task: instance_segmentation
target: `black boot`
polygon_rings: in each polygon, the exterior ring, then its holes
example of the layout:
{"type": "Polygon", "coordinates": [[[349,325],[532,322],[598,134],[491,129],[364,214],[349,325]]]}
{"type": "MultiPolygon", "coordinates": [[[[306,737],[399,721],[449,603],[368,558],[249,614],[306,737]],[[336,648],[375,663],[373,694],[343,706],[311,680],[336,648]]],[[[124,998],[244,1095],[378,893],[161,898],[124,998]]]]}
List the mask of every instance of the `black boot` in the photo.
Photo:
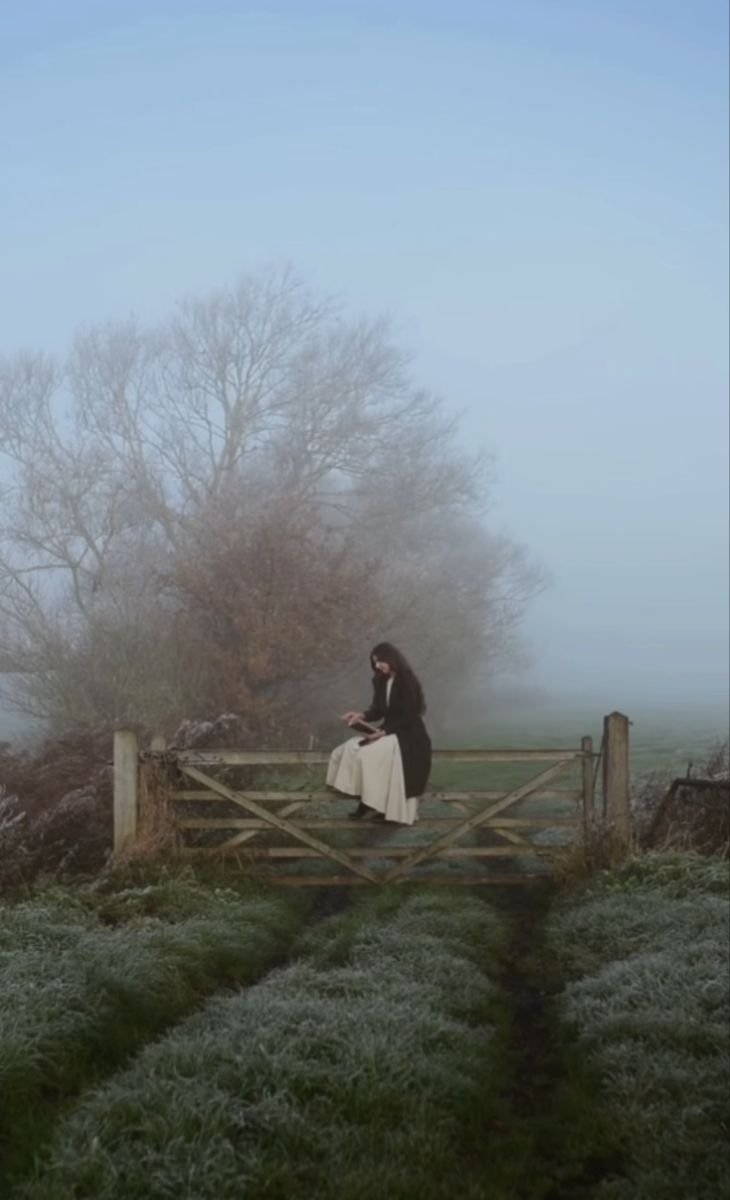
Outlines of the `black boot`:
{"type": "Polygon", "coordinates": [[[372,814],[374,810],[359,800],[357,808],[352,812],[349,815],[351,819],[362,819],[372,814]]]}

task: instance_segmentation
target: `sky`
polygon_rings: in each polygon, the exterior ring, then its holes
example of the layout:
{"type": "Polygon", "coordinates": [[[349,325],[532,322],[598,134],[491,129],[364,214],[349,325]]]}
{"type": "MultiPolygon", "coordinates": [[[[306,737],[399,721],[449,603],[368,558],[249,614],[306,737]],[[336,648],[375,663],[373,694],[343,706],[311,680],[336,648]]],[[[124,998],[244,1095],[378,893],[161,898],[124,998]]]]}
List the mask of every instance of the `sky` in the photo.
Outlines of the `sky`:
{"type": "Polygon", "coordinates": [[[495,453],[496,481],[489,521],[524,544],[550,574],[550,585],[529,610],[524,632],[534,660],[527,679],[550,694],[598,693],[609,709],[665,700],[694,705],[728,696],[728,12],[725,0],[352,0],[348,3],[157,0],[0,0],[0,355],[26,345],[62,352],[77,326],[136,313],[145,319],[165,316],[180,296],[227,286],[242,271],[289,260],[322,290],[340,293],[354,311],[392,314],[400,342],[412,351],[414,376],[462,415],[462,439],[495,453]]]}

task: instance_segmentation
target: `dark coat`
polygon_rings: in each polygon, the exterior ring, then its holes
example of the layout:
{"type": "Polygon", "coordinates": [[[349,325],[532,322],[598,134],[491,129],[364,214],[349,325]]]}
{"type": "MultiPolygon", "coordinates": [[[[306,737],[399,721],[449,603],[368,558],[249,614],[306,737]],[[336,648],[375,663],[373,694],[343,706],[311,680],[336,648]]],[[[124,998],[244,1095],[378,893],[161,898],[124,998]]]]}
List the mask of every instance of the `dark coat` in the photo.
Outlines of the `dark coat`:
{"type": "Polygon", "coordinates": [[[425,790],[431,767],[431,742],[415,699],[395,674],[390,697],[390,705],[386,704],[387,690],[387,678],[382,676],[375,679],[372,705],[364,715],[367,722],[382,721],[386,734],[395,734],[399,742],[405,780],[406,798],[420,797],[425,790]]]}

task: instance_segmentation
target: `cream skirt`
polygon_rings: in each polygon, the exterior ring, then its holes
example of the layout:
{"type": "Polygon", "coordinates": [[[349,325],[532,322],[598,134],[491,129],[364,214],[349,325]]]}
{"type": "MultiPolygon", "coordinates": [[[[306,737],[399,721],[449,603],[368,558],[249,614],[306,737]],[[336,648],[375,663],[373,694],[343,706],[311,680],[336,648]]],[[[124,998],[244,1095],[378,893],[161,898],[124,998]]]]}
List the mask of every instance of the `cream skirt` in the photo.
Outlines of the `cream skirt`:
{"type": "Polygon", "coordinates": [[[418,817],[418,798],[406,798],[402,761],[397,735],[390,734],[364,746],[359,746],[360,738],[352,738],[334,749],[330,757],[327,772],[327,784],[341,792],[360,798],[365,804],[383,814],[387,820],[411,826],[418,817]]]}

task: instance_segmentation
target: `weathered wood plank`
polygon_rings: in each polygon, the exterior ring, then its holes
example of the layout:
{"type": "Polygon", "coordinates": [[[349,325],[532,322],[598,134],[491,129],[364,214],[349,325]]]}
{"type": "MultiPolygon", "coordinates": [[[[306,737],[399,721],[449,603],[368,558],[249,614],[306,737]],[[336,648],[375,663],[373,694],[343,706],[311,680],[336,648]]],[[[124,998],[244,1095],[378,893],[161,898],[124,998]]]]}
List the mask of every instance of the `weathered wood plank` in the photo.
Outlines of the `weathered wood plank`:
{"type": "MultiPolygon", "coordinates": [[[[458,791],[437,791],[424,793],[423,800],[436,800],[449,803],[478,802],[487,800],[492,801],[500,800],[510,794],[508,790],[503,788],[498,790],[488,789],[481,790],[477,789],[462,792],[458,791]]],[[[531,800],[540,800],[560,802],[565,801],[579,801],[582,797],[582,790],[574,788],[541,789],[530,796],[531,800]]]]}
{"type": "MultiPolygon", "coordinates": [[[[347,799],[344,795],[331,791],[313,791],[305,792],[256,790],[244,789],[239,793],[259,802],[280,802],[297,799],[303,802],[326,802],[341,801],[347,799]]],[[[504,789],[497,790],[486,789],[466,791],[440,791],[426,792],[423,797],[423,801],[434,801],[457,804],[500,800],[510,793],[504,789]]],[[[580,800],[583,794],[582,790],[571,788],[541,790],[532,795],[530,799],[557,802],[574,802],[580,800]]],[[[172,799],[183,801],[220,801],[220,796],[207,790],[185,789],[176,789],[169,794],[172,799]]]]}
{"type": "MultiPolygon", "coordinates": [[[[446,798],[451,807],[456,809],[466,815],[471,815],[474,811],[474,803],[465,803],[459,794],[449,794],[446,798]]],[[[518,834],[505,830],[497,830],[498,836],[502,836],[503,840],[518,845],[523,846],[527,845],[522,837],[518,834]]],[[[491,793],[493,799],[502,799],[506,794],[505,792],[497,793],[491,793]]],[[[490,823],[490,828],[495,828],[490,823]]]]}
{"type": "Polygon", "coordinates": [[[492,762],[514,762],[523,761],[550,762],[581,759],[582,754],[579,748],[556,749],[552,748],[523,750],[516,749],[472,750],[437,750],[434,755],[435,761],[492,762]]]}
{"type": "Polygon", "coordinates": [[[434,856],[442,849],[450,845],[465,833],[485,824],[488,820],[525,797],[552,778],[565,768],[571,760],[565,759],[548,768],[495,804],[483,811],[466,818],[457,828],[445,833],[429,846],[419,849],[411,857],[389,871],[385,877],[385,882],[394,882],[403,878],[408,870],[434,856]]]}
{"type": "MultiPolygon", "coordinates": [[[[504,841],[521,846],[527,845],[521,835],[508,829],[501,829],[497,828],[490,822],[488,827],[494,830],[504,841]]],[[[451,807],[456,809],[466,816],[471,815],[474,811],[474,803],[463,803],[460,798],[455,801],[447,801],[451,807]]],[[[494,792],[491,797],[495,800],[501,800],[507,793],[503,791],[499,794],[494,792]]]]}
{"type": "MultiPolygon", "coordinates": [[[[271,830],[271,822],[252,818],[220,818],[192,817],[175,820],[177,827],[183,829],[218,829],[271,830]]],[[[557,827],[577,828],[580,819],[574,817],[538,818],[508,818],[498,817],[486,823],[486,828],[502,831],[516,829],[543,829],[557,827]]],[[[356,823],[350,818],[314,818],[293,822],[297,828],[310,829],[347,830],[353,832],[361,830],[383,829],[381,824],[374,825],[371,821],[356,823]]],[[[417,823],[418,828],[446,830],[462,824],[461,818],[454,817],[422,818],[417,823]]]]}
{"type": "MultiPolygon", "coordinates": [[[[232,837],[222,844],[218,849],[226,849],[230,847],[238,847],[245,843],[254,841],[259,836],[259,831],[256,827],[248,832],[238,834],[232,837]]],[[[280,810],[278,815],[286,818],[297,812],[304,805],[300,802],[296,802],[285,806],[280,810]]],[[[265,827],[268,823],[261,822],[260,824],[265,827]]]]}
{"type": "Polygon", "coordinates": [[[265,809],[253,801],[249,800],[224,784],[208,776],[193,766],[180,764],[185,774],[208,789],[219,792],[221,796],[239,805],[270,824],[321,853],[325,856],[374,882],[376,877],[372,871],[349,858],[344,852],[321,841],[305,831],[298,828],[287,819],[265,809]]]}
{"type": "Polygon", "coordinates": [[[116,855],[131,847],[137,836],[138,813],[139,771],[139,752],[137,735],[134,731],[122,729],[115,731],[113,746],[113,848],[116,855]]]}
{"type": "MultiPolygon", "coordinates": [[[[549,846],[541,847],[525,844],[525,849],[517,849],[510,846],[488,847],[480,846],[450,847],[438,852],[437,858],[513,859],[528,854],[540,858],[553,856],[560,847],[549,846]]],[[[246,848],[244,853],[255,860],[300,859],[323,857],[321,852],[298,846],[268,846],[259,845],[246,848]]],[[[414,853],[412,847],[374,844],[370,846],[348,847],[347,855],[358,858],[406,858],[414,853]]],[[[234,848],[241,849],[237,842],[233,841],[216,847],[186,847],[186,851],[191,851],[213,856],[234,848]]]]}
{"type": "Polygon", "coordinates": [[[617,843],[623,853],[628,853],[631,840],[631,822],[629,792],[629,719],[624,714],[613,712],[604,718],[603,791],[603,800],[604,812],[608,820],[613,826],[617,843]]]}
{"type": "Polygon", "coordinates": [[[582,775],[582,804],[584,828],[587,830],[592,825],[594,814],[594,788],[593,765],[593,739],[589,736],[584,736],[580,744],[584,755],[581,765],[582,775]]]}
{"type": "MultiPolygon", "coordinates": [[[[217,750],[198,750],[178,751],[174,757],[180,766],[245,765],[279,766],[286,765],[325,765],[329,760],[329,754],[319,751],[250,751],[221,749],[217,750]]],[[[505,749],[485,750],[481,749],[435,750],[433,756],[435,762],[514,762],[523,761],[550,762],[581,759],[583,754],[579,748],[561,749],[550,748],[529,750],[505,749]]]]}

